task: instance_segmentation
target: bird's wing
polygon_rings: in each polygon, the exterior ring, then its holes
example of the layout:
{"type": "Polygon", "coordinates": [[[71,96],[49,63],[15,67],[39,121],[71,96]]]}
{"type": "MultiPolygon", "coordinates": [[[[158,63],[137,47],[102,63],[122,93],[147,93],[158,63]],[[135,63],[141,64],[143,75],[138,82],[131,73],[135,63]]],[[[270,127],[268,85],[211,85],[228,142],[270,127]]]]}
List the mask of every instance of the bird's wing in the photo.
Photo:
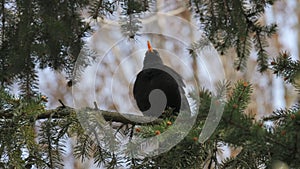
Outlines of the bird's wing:
{"type": "Polygon", "coordinates": [[[184,92],[183,88],[185,87],[185,83],[184,83],[182,78],[180,74],[179,74],[171,68],[165,65],[163,65],[162,70],[166,71],[166,72],[172,76],[176,81],[177,82],[180,89],[184,94],[184,92]]]}
{"type": "Polygon", "coordinates": [[[181,110],[183,110],[190,115],[191,115],[191,112],[188,100],[186,96],[185,97],[185,92],[184,90],[185,84],[181,75],[179,74],[171,68],[165,65],[162,65],[165,67],[161,68],[166,71],[168,73],[175,79],[178,84],[179,89],[181,94],[181,110]]]}

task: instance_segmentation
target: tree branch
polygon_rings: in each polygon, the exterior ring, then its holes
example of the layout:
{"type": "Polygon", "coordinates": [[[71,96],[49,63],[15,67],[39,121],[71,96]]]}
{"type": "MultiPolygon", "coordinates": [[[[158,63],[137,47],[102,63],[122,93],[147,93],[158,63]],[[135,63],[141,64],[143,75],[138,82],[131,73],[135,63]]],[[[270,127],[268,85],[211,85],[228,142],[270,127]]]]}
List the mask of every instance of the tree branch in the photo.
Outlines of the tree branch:
{"type": "MultiPolygon", "coordinates": [[[[74,116],[79,111],[83,110],[89,112],[100,114],[101,114],[106,121],[110,121],[124,123],[122,124],[143,125],[150,125],[162,123],[163,119],[156,119],[152,117],[142,116],[130,114],[123,114],[118,112],[114,112],[102,110],[98,110],[90,108],[85,108],[80,110],[76,110],[73,108],[63,105],[65,106],[60,106],[55,109],[47,110],[43,113],[37,115],[35,119],[38,120],[52,118],[60,119],[58,118],[64,118],[73,114],[74,116]],[[145,123],[148,122],[150,123],[145,123]]],[[[13,112],[13,110],[9,109],[7,110],[0,110],[0,119],[11,119],[15,116],[13,112]]]]}

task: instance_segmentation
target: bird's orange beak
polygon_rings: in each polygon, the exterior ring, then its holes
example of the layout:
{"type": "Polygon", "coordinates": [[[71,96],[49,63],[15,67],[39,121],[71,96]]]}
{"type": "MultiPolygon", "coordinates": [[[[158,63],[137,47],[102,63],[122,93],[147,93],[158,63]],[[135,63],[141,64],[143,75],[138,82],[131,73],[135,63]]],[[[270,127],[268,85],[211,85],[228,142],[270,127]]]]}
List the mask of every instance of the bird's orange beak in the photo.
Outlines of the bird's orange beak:
{"type": "Polygon", "coordinates": [[[149,40],[147,41],[148,51],[153,52],[153,49],[151,45],[149,40]]]}

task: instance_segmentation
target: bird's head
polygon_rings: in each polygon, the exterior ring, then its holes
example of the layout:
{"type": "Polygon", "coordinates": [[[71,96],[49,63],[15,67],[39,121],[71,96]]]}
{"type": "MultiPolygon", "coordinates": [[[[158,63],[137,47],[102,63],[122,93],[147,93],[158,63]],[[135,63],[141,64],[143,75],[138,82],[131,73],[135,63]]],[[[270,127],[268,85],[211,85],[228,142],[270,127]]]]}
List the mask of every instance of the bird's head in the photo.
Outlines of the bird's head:
{"type": "Polygon", "coordinates": [[[147,41],[148,50],[147,51],[145,54],[144,63],[143,62],[144,66],[144,70],[146,68],[156,67],[155,66],[163,64],[162,59],[161,59],[159,54],[157,50],[153,49],[149,41],[147,41]]]}

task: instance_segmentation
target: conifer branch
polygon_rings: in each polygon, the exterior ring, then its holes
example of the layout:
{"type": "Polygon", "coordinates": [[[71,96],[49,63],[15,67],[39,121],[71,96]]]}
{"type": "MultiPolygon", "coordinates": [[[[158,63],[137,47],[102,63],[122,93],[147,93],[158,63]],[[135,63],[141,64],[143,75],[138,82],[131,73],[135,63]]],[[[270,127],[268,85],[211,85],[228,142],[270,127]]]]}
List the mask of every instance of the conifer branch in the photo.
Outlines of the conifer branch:
{"type": "MultiPolygon", "coordinates": [[[[164,120],[160,119],[157,119],[153,121],[150,120],[154,118],[149,117],[141,116],[130,114],[123,114],[119,112],[115,112],[102,110],[97,110],[90,108],[86,108],[86,112],[100,113],[106,121],[119,122],[124,124],[141,125],[148,125],[159,124],[164,120]],[[146,122],[144,121],[152,121],[149,123],[143,123],[141,122],[146,122]],[[134,119],[136,121],[131,121],[130,119],[134,119]],[[124,117],[127,116],[128,118],[124,117]]],[[[47,110],[44,111],[44,113],[39,114],[36,116],[36,120],[47,119],[51,118],[54,119],[58,119],[63,118],[69,116],[73,114],[76,115],[76,110],[73,108],[66,106],[60,106],[55,109],[47,110]]],[[[13,115],[12,110],[0,110],[0,119],[9,119],[13,118],[14,114],[13,115]]]]}

